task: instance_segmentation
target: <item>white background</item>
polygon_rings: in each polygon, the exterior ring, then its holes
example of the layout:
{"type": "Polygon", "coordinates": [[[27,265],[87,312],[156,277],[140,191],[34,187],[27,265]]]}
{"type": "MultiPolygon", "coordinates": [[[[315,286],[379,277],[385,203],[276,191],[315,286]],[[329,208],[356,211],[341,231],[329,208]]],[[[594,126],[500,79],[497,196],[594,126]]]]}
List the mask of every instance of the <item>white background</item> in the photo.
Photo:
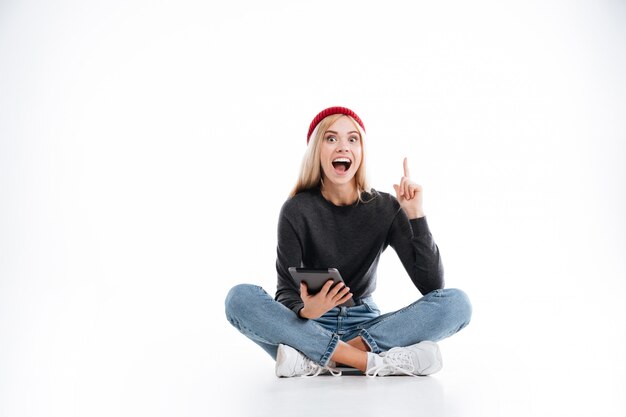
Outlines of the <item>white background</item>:
{"type": "MultiPolygon", "coordinates": [[[[465,331],[441,344],[447,363],[437,382],[453,415],[626,415],[626,305],[623,301],[626,273],[626,4],[622,1],[546,1],[398,2],[328,1],[305,2],[115,1],[1,1],[0,5],[0,416],[230,415],[226,408],[259,394],[254,375],[273,388],[271,358],[226,323],[222,303],[229,288],[240,282],[255,283],[274,293],[277,214],[295,181],[312,117],[323,108],[335,105],[351,107],[366,123],[369,172],[374,188],[390,193],[402,174],[402,157],[408,156],[412,177],[425,188],[424,206],[445,265],[447,286],[465,289],[474,303],[473,322],[465,331]]],[[[391,248],[382,257],[376,301],[387,312],[419,297],[391,248]]]]}

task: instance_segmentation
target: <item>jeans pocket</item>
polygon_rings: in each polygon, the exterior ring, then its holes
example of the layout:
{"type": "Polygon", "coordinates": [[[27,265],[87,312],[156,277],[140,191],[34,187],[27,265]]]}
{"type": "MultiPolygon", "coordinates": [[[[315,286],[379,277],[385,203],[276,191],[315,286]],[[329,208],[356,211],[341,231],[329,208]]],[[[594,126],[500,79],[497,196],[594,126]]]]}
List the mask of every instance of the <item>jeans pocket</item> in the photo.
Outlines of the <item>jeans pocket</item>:
{"type": "Polygon", "coordinates": [[[370,299],[367,299],[362,301],[362,305],[365,306],[368,311],[375,314],[380,315],[380,310],[374,301],[370,299]]]}

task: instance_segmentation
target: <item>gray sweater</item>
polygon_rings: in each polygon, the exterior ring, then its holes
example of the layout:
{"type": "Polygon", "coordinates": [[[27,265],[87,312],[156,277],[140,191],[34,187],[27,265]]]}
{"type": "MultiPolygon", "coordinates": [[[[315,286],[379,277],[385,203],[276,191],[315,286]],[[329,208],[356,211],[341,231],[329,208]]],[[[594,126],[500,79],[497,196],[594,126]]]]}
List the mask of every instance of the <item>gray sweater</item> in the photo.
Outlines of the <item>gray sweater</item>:
{"type": "Polygon", "coordinates": [[[356,301],[371,295],[376,287],[376,271],[381,253],[390,245],[395,250],[412,281],[422,294],[444,287],[443,268],[438,248],[433,239],[425,217],[409,220],[395,197],[387,193],[373,190],[371,194],[365,193],[362,198],[368,203],[358,202],[349,206],[337,206],[325,199],[317,187],[300,193],[286,201],[282,206],[278,222],[277,267],[278,280],[275,299],[298,314],[304,305],[298,287],[288,271],[288,267],[327,268],[331,267],[338,269],[356,301]]]}

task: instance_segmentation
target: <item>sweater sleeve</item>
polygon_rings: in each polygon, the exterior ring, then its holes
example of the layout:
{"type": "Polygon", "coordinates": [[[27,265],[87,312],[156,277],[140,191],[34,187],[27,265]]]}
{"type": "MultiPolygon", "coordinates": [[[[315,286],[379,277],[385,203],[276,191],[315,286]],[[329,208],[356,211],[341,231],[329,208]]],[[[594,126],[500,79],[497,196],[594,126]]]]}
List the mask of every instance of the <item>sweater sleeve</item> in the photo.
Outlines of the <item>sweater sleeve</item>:
{"type": "Polygon", "coordinates": [[[302,246],[299,238],[293,226],[286,216],[283,208],[280,215],[278,225],[278,237],[276,266],[278,279],[275,300],[281,303],[293,311],[297,314],[305,306],[300,296],[300,291],[288,270],[289,267],[300,267],[302,260],[302,246]]]}
{"type": "Polygon", "coordinates": [[[390,231],[389,244],[393,247],[414,284],[420,292],[424,295],[434,290],[444,288],[444,273],[439,250],[433,239],[425,217],[409,220],[404,210],[400,208],[393,221],[390,231]]]}

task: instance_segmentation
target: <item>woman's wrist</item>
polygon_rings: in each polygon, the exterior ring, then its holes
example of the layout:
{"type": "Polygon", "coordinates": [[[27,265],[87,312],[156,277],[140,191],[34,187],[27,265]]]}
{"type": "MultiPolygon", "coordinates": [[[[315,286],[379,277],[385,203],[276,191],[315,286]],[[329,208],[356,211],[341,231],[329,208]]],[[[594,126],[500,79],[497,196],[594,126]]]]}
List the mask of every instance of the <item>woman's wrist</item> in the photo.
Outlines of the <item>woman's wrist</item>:
{"type": "Polygon", "coordinates": [[[298,313],[299,317],[307,319],[309,319],[311,318],[306,315],[307,314],[305,310],[306,309],[306,305],[305,307],[301,308],[298,313]]]}
{"type": "Polygon", "coordinates": [[[321,317],[322,314],[316,313],[306,309],[306,306],[299,310],[299,315],[301,318],[310,319],[315,319],[321,317]]]}
{"type": "Polygon", "coordinates": [[[406,213],[409,220],[412,220],[417,219],[423,217],[425,217],[423,210],[408,210],[406,213]]]}

